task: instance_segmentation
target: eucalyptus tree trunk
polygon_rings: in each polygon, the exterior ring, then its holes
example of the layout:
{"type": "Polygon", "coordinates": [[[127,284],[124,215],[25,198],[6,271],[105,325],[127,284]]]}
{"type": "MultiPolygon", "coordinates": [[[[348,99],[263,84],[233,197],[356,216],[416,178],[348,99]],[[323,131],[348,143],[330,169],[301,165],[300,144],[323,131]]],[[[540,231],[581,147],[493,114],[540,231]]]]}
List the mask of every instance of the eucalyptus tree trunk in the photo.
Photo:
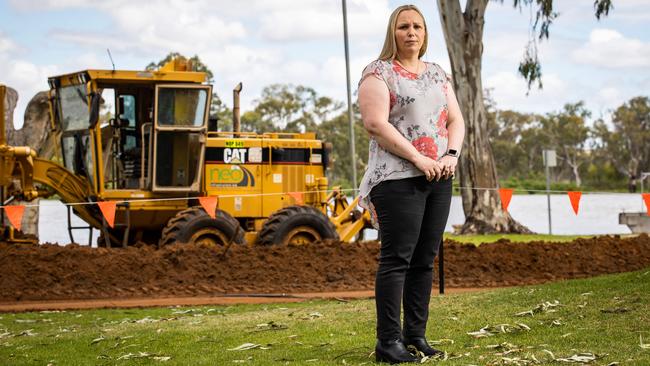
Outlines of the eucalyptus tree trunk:
{"type": "Polygon", "coordinates": [[[574,182],[575,180],[576,187],[581,187],[581,177],[579,171],[580,164],[579,160],[578,151],[570,152],[566,147],[564,153],[567,165],[569,166],[574,177],[574,182]]]}
{"type": "Polygon", "coordinates": [[[506,211],[502,210],[498,191],[493,189],[498,187],[496,168],[487,133],[487,112],[484,102],[481,75],[483,46],[482,42],[485,10],[489,0],[467,0],[465,11],[461,10],[460,0],[437,0],[441,21],[451,65],[454,85],[458,101],[466,124],[466,135],[459,164],[460,182],[462,187],[479,188],[475,189],[465,188],[461,190],[465,222],[461,229],[461,233],[515,232],[520,233],[530,232],[529,229],[515,221],[506,211]]]}
{"type": "MultiPolygon", "coordinates": [[[[8,145],[15,146],[28,146],[37,151],[37,156],[48,159],[55,155],[56,147],[55,142],[50,135],[50,119],[47,92],[41,92],[36,94],[29,102],[25,112],[23,128],[16,130],[13,123],[13,115],[19,95],[14,89],[8,87],[5,104],[6,108],[5,125],[5,131],[8,145]]],[[[39,212],[38,207],[39,199],[29,202],[17,199],[12,202],[13,205],[30,205],[25,209],[22,221],[22,233],[33,235],[38,237],[39,212]]],[[[20,187],[20,181],[14,181],[13,183],[16,188],[20,187]]],[[[8,225],[8,221],[5,216],[4,225],[8,225]]]]}

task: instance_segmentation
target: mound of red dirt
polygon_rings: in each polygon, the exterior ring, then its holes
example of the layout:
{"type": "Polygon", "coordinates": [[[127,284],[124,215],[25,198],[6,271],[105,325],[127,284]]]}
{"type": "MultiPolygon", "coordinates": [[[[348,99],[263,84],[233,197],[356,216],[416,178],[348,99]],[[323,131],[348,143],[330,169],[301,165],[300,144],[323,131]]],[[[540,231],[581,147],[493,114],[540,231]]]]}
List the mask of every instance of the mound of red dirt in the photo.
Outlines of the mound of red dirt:
{"type": "MultiPolygon", "coordinates": [[[[118,249],[91,248],[71,245],[12,246],[0,243],[0,301],[95,299],[142,297],[196,296],[232,294],[310,292],[364,290],[373,289],[379,246],[377,242],[351,243],[322,243],[296,247],[233,247],[225,254],[219,249],[187,245],[174,245],[158,250],[147,246],[118,249]]],[[[446,283],[452,287],[486,287],[531,284],[563,279],[587,277],[602,274],[643,269],[650,266],[650,237],[643,235],[624,239],[606,236],[589,239],[580,239],[567,243],[514,243],[507,240],[476,246],[447,241],[444,248],[446,283]]]]}

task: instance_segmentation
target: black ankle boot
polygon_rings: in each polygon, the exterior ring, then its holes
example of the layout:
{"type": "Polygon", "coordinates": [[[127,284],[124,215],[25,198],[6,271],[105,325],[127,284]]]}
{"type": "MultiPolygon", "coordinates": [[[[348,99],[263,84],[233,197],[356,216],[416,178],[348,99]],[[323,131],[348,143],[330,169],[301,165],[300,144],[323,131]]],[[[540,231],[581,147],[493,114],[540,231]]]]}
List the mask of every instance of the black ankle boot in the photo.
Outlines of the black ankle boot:
{"type": "Polygon", "coordinates": [[[425,337],[414,337],[410,338],[404,338],[403,342],[406,347],[412,346],[420,352],[426,356],[430,357],[438,355],[444,355],[444,352],[433,348],[429,345],[425,337]]]}
{"type": "Polygon", "coordinates": [[[411,354],[406,348],[401,339],[395,339],[397,340],[386,341],[378,340],[376,345],[375,352],[377,362],[387,362],[391,364],[402,363],[410,363],[419,362],[419,358],[411,354]]]}

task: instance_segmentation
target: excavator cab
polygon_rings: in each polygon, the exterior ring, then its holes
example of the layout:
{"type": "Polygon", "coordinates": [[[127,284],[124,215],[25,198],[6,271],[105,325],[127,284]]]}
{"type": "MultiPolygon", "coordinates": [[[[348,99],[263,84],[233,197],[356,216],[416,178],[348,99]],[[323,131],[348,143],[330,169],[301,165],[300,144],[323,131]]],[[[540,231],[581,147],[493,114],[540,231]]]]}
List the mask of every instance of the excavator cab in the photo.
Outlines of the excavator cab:
{"type": "Polygon", "coordinates": [[[205,151],[205,146],[211,89],[206,86],[196,86],[185,85],[181,87],[172,85],[156,85],[155,111],[154,116],[155,123],[154,132],[153,173],[152,190],[157,192],[170,191],[185,191],[198,193],[201,188],[200,181],[205,151]]]}
{"type": "Polygon", "coordinates": [[[199,193],[201,189],[201,168],[204,156],[211,91],[211,86],[198,83],[171,82],[153,77],[154,73],[121,71],[113,73],[94,70],[88,70],[83,72],[50,78],[53,112],[54,128],[61,131],[61,146],[64,166],[75,174],[85,177],[99,197],[111,191],[176,192],[199,193]]]}
{"type": "Polygon", "coordinates": [[[177,200],[181,197],[193,198],[204,194],[202,178],[211,94],[211,85],[206,84],[206,73],[188,71],[186,66],[175,60],[155,71],[131,71],[87,70],[49,78],[53,130],[60,131],[63,166],[84,182],[88,194],[75,202],[118,201],[114,227],[109,228],[95,207],[75,206],[74,211],[88,222],[95,218],[91,226],[101,229],[105,237],[114,242],[125,242],[130,239],[129,228],[138,227],[135,239],[160,236],[160,228],[177,212],[188,206],[188,200],[177,200]]]}

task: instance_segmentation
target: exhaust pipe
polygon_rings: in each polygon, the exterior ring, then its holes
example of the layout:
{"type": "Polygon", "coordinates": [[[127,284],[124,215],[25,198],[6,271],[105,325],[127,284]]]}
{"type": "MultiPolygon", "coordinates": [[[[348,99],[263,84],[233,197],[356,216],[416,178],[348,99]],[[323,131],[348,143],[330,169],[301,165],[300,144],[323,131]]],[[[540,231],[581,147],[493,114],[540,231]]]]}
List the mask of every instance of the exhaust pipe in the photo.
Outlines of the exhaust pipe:
{"type": "Polygon", "coordinates": [[[6,92],[6,86],[4,85],[0,85],[0,145],[6,145],[5,124],[6,123],[5,118],[5,109],[4,104],[5,106],[6,92]]]}
{"type": "Polygon", "coordinates": [[[240,132],[240,121],[241,123],[240,114],[240,93],[243,87],[242,82],[239,82],[233,90],[233,132],[240,132]]]}

